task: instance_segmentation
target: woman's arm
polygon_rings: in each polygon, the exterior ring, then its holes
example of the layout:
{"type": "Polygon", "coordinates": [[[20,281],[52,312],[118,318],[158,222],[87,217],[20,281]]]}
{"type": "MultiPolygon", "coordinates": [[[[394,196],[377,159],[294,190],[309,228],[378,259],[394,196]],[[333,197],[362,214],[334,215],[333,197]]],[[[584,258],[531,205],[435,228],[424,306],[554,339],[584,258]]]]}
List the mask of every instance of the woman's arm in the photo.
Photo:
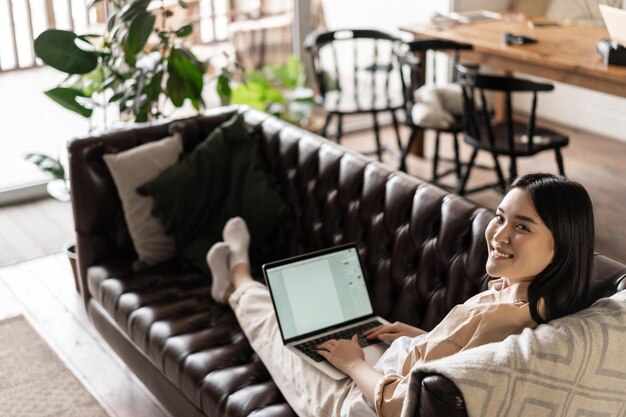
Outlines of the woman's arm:
{"type": "Polygon", "coordinates": [[[370,404],[374,404],[374,398],[375,388],[383,376],[365,361],[363,349],[359,346],[356,335],[350,340],[330,340],[324,343],[319,346],[317,352],[337,368],[353,379],[356,384],[370,404]]]}

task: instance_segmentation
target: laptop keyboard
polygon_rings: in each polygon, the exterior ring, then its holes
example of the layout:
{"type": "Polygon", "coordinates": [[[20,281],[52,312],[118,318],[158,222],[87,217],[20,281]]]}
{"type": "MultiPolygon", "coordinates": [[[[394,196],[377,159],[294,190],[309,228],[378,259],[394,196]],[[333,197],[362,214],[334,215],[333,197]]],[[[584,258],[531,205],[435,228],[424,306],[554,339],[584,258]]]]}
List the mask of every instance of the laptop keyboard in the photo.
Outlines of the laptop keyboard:
{"type": "Polygon", "coordinates": [[[364,347],[381,342],[377,339],[369,340],[363,336],[363,332],[372,328],[382,325],[378,320],[372,320],[361,325],[344,330],[302,343],[293,346],[317,362],[320,362],[325,360],[322,356],[317,353],[316,348],[321,344],[330,339],[351,339],[354,334],[358,335],[359,346],[364,347]]]}

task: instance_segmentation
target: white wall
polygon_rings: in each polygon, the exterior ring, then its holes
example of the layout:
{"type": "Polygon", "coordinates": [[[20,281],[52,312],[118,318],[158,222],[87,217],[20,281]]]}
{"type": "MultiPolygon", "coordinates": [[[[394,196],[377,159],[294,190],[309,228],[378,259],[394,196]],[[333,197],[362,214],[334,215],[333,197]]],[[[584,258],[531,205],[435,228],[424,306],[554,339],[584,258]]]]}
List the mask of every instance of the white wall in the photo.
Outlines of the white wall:
{"type": "MultiPolygon", "coordinates": [[[[626,141],[626,99],[565,84],[555,83],[555,90],[551,93],[544,93],[539,96],[539,104],[537,112],[539,117],[600,135],[623,141],[626,141]]],[[[530,98],[517,98],[514,105],[517,109],[526,112],[530,109],[530,98]]],[[[520,74],[516,74],[522,77],[531,78],[520,74]]]]}
{"type": "Polygon", "coordinates": [[[447,13],[451,11],[463,11],[481,9],[505,10],[511,0],[383,0],[322,0],[327,25],[330,30],[345,28],[363,27],[380,29],[392,32],[397,30],[399,26],[423,22],[427,22],[434,13],[447,13]]]}
{"type": "Polygon", "coordinates": [[[346,28],[369,28],[383,30],[390,32],[396,31],[400,26],[415,23],[428,21],[434,12],[447,13],[450,9],[450,0],[434,0],[429,1],[417,0],[322,0],[327,26],[331,30],[346,28]]]}

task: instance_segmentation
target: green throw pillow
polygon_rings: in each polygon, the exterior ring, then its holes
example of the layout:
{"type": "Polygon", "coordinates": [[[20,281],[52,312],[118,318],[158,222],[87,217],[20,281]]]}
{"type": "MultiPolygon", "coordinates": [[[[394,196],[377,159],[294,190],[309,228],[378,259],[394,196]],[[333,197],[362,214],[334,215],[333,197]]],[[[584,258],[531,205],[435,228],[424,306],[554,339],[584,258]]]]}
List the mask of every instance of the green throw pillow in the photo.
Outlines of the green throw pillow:
{"type": "Polygon", "coordinates": [[[277,180],[269,174],[260,154],[259,142],[248,133],[241,114],[237,114],[214,131],[190,153],[155,179],[141,186],[137,191],[142,195],[150,195],[155,201],[153,214],[161,219],[168,233],[174,236],[178,255],[208,275],[209,271],[205,260],[207,252],[214,243],[222,240],[222,230],[227,220],[239,215],[247,222],[251,237],[251,263],[267,262],[268,250],[279,236],[284,236],[289,233],[291,217],[289,207],[279,193],[277,180]]]}

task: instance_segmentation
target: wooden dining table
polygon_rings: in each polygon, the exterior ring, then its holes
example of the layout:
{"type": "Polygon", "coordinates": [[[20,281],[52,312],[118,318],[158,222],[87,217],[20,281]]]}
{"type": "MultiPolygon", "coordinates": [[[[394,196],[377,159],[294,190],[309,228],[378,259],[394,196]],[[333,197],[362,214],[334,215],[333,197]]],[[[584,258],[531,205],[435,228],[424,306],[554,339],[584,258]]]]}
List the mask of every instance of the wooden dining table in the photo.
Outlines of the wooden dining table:
{"type": "MultiPolygon", "coordinates": [[[[596,50],[597,42],[608,37],[608,33],[605,28],[562,23],[558,26],[544,27],[531,27],[526,19],[521,20],[505,15],[502,20],[483,21],[478,23],[460,24],[448,27],[440,27],[429,24],[404,25],[400,30],[411,33],[417,38],[430,38],[443,39],[473,45],[473,51],[464,54],[464,58],[502,73],[523,73],[622,97],[626,97],[626,67],[606,65],[596,50]],[[518,45],[506,45],[503,39],[505,33],[527,36],[536,39],[537,43],[518,45]]],[[[412,150],[419,155],[422,151],[419,144],[412,150]]]]}

